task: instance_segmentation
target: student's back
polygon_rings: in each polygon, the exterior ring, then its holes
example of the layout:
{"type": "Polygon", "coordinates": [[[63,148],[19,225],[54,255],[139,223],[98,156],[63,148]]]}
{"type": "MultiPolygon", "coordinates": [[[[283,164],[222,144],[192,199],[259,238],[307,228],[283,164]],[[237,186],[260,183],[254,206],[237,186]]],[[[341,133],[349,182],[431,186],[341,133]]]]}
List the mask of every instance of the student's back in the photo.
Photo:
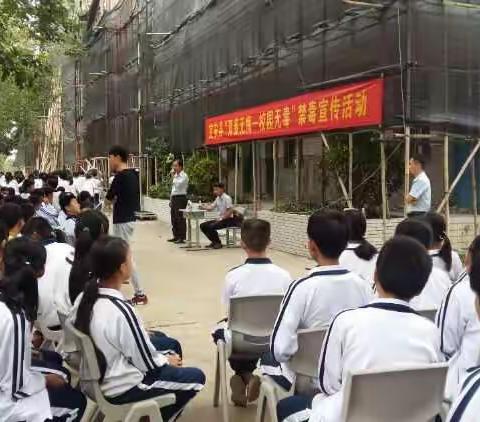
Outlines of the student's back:
{"type": "Polygon", "coordinates": [[[373,278],[376,264],[377,254],[373,255],[369,260],[361,259],[355,252],[355,250],[359,245],[355,243],[349,243],[346,249],[342,253],[339,259],[340,265],[345,268],[359,275],[363,279],[368,282],[373,284],[373,278]]]}
{"type": "Polygon", "coordinates": [[[432,270],[426,285],[421,294],[411,300],[410,305],[417,310],[422,310],[439,309],[444,298],[451,286],[451,280],[447,272],[432,266],[432,270]]]}
{"type": "Polygon", "coordinates": [[[292,281],[290,274],[286,271],[273,263],[269,258],[248,258],[244,264],[229,271],[226,276],[222,299],[224,305],[228,307],[229,302],[232,297],[265,295],[274,294],[283,295],[292,281]]]}

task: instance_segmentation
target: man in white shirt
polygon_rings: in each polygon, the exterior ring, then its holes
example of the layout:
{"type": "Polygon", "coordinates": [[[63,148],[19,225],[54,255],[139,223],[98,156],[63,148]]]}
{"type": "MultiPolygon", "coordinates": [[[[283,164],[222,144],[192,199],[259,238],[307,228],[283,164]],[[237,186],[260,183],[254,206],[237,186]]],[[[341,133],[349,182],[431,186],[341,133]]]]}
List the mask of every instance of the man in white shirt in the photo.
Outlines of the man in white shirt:
{"type": "Polygon", "coordinates": [[[181,244],[185,243],[186,235],[186,223],[184,215],[180,210],[187,208],[187,193],[189,180],[188,176],[184,171],[182,159],[178,159],[173,162],[171,174],[172,174],[172,187],[170,201],[172,233],[173,231],[173,238],[168,240],[170,242],[181,244]]]}
{"type": "Polygon", "coordinates": [[[223,248],[217,231],[223,229],[230,227],[240,227],[243,218],[240,216],[235,214],[231,197],[225,193],[225,187],[223,183],[216,183],[213,188],[213,192],[216,197],[215,201],[209,205],[201,206],[201,209],[209,211],[217,211],[219,215],[216,220],[207,221],[201,224],[200,227],[205,236],[212,242],[206,248],[219,249],[223,248]]]}
{"type": "Polygon", "coordinates": [[[411,217],[422,216],[431,210],[431,186],[430,181],[424,170],[425,162],[424,158],[419,155],[415,155],[410,159],[409,168],[410,172],[414,179],[409,193],[406,198],[407,210],[407,216],[411,217]]]}

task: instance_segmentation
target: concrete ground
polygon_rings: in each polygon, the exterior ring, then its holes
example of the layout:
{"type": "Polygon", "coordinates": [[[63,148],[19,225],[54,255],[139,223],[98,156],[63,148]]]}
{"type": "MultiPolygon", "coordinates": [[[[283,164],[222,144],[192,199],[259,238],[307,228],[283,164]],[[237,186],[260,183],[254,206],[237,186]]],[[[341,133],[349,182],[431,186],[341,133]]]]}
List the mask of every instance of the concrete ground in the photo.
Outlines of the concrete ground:
{"type": "MultiPolygon", "coordinates": [[[[161,330],[180,341],[184,350],[184,365],[199,367],[206,373],[207,379],[206,387],[193,401],[188,407],[181,420],[185,422],[210,422],[221,421],[220,408],[214,409],[212,403],[214,380],[214,348],[210,333],[216,322],[225,316],[220,301],[220,296],[225,274],[229,269],[242,263],[245,257],[241,249],[226,249],[215,251],[205,251],[189,252],[165,241],[171,236],[169,227],[162,222],[138,222],[132,244],[134,258],[137,264],[145,290],[149,298],[149,305],[137,307],[147,327],[161,330]]],[[[305,272],[305,267],[312,264],[304,258],[272,251],[270,255],[275,262],[289,271],[295,279],[305,272]]],[[[254,420],[256,404],[251,404],[247,409],[231,407],[231,422],[245,422],[254,420]]],[[[125,295],[131,295],[132,289],[128,286],[125,290],[125,295]]]]}

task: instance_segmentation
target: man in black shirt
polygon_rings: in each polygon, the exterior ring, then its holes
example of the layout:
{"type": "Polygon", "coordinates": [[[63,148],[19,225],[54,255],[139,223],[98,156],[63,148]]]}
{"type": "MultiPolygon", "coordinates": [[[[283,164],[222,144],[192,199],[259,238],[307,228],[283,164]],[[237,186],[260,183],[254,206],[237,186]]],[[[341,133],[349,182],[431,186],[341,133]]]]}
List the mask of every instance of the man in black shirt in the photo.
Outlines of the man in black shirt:
{"type": "MultiPolygon", "coordinates": [[[[136,169],[129,169],[127,163],[128,157],[128,153],[126,149],[120,146],[113,146],[109,152],[109,162],[111,171],[116,173],[105,199],[113,202],[113,234],[129,242],[134,231],[135,217],[135,212],[140,210],[140,202],[139,179],[136,169]]],[[[146,304],[148,300],[141,287],[139,277],[135,267],[132,276],[132,284],[136,293],[131,301],[135,304],[146,304]]]]}

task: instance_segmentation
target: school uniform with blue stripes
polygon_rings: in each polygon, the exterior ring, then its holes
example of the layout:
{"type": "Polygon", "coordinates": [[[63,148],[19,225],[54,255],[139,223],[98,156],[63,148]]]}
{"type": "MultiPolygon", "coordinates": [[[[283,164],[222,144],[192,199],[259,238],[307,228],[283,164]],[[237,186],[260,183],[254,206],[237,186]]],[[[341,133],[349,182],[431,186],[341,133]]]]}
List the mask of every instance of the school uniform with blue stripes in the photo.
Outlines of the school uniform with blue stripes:
{"type": "Polygon", "coordinates": [[[459,280],[450,288],[443,301],[442,305],[437,314],[436,323],[440,330],[441,340],[441,351],[449,362],[449,369],[447,377],[446,394],[447,398],[453,398],[457,396],[459,389],[466,374],[467,369],[476,366],[478,362],[480,346],[480,324],[475,307],[475,293],[471,290],[469,277],[467,273],[463,273],[459,280]]]}
{"type": "Polygon", "coordinates": [[[93,308],[90,328],[91,336],[96,346],[104,356],[106,361],[106,370],[101,386],[101,390],[109,401],[116,404],[125,403],[172,393],[176,394],[176,403],[160,410],[165,421],[173,420],[179,415],[188,402],[203,388],[205,381],[205,375],[197,368],[179,368],[168,365],[167,357],[158,351],[152,342],[133,306],[125,300],[122,294],[116,289],[100,288],[98,298],[93,308]]]}
{"type": "Polygon", "coordinates": [[[377,299],[368,305],[357,309],[343,311],[332,321],[321,351],[319,365],[319,385],[321,393],[315,396],[311,405],[311,412],[308,408],[308,402],[295,396],[280,402],[278,408],[280,421],[295,422],[340,422],[343,394],[342,389],[348,373],[355,371],[418,364],[436,363],[442,361],[439,341],[438,330],[434,324],[427,319],[418,315],[407,302],[394,299],[377,299]],[[299,409],[299,400],[302,400],[306,408],[299,409]]]}
{"type": "Polygon", "coordinates": [[[339,312],[348,308],[355,308],[367,304],[372,298],[373,294],[370,284],[355,274],[338,265],[334,266],[324,266],[313,268],[306,277],[293,282],[284,297],[273,331],[271,341],[271,352],[262,357],[260,366],[263,373],[270,376],[283,388],[289,390],[294,379],[294,375],[288,367],[288,362],[298,349],[297,331],[302,329],[327,327],[334,316],[339,312]]]}
{"type": "Polygon", "coordinates": [[[475,367],[468,370],[462,388],[458,397],[453,403],[447,418],[447,422],[476,422],[479,420],[480,412],[480,367],[475,367]]]}
{"type": "Polygon", "coordinates": [[[410,301],[410,305],[416,310],[436,310],[440,308],[442,301],[452,284],[451,280],[447,272],[433,266],[427,282],[421,293],[410,301]]]}
{"type": "Polygon", "coordinates": [[[359,257],[355,254],[355,249],[360,246],[360,243],[350,242],[342,253],[339,258],[339,262],[341,266],[359,275],[363,279],[367,281],[373,285],[374,281],[374,275],[376,264],[378,258],[378,254],[373,255],[370,260],[366,260],[359,257]]]}
{"type": "MultiPolygon", "coordinates": [[[[450,278],[453,282],[457,281],[464,271],[464,267],[458,252],[452,250],[451,254],[452,258],[451,268],[448,273],[450,278]]],[[[440,250],[436,249],[437,250],[429,250],[429,254],[432,258],[433,266],[439,268],[440,270],[447,271],[446,263],[440,256],[440,250]]]]}

